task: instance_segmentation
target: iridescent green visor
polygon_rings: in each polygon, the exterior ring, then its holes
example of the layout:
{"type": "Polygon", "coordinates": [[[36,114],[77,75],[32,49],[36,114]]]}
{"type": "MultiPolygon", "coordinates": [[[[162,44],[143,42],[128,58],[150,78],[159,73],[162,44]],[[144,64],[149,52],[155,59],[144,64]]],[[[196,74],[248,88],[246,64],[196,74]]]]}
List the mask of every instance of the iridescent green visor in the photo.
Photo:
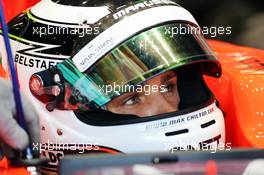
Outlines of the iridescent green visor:
{"type": "MultiPolygon", "coordinates": [[[[221,68],[219,63],[207,44],[203,36],[199,33],[198,28],[194,27],[189,24],[181,23],[177,23],[173,24],[168,24],[152,28],[136,35],[121,44],[104,56],[87,70],[84,72],[79,71],[71,59],[65,61],[56,65],[52,70],[54,70],[62,77],[58,79],[55,84],[59,82],[63,87],[67,89],[64,93],[64,100],[66,99],[70,105],[78,105],[78,109],[92,109],[102,107],[116,97],[128,91],[128,87],[138,85],[155,76],[170,70],[183,66],[199,62],[203,62],[204,66],[204,73],[211,76],[218,77],[221,75],[221,68]],[[71,97],[69,98],[65,98],[68,92],[71,97]],[[74,104],[70,102],[74,100],[74,104]]],[[[36,93],[34,94],[43,94],[43,89],[42,92],[36,93]]],[[[46,85],[42,88],[45,89],[46,85]]]]}

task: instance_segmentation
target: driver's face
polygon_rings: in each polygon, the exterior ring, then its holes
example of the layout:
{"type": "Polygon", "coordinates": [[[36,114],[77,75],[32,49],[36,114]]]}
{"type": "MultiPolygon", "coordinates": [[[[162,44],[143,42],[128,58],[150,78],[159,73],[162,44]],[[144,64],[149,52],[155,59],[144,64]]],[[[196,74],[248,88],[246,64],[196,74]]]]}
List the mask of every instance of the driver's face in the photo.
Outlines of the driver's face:
{"type": "Polygon", "coordinates": [[[137,115],[141,117],[145,117],[150,116],[171,112],[177,111],[180,100],[177,87],[177,74],[173,71],[169,71],[151,79],[151,80],[147,81],[144,86],[148,85],[150,88],[154,85],[162,88],[156,91],[145,93],[147,92],[132,92],[126,93],[116,98],[112,101],[106,105],[107,109],[112,112],[116,113],[125,114],[132,114],[137,115]]]}

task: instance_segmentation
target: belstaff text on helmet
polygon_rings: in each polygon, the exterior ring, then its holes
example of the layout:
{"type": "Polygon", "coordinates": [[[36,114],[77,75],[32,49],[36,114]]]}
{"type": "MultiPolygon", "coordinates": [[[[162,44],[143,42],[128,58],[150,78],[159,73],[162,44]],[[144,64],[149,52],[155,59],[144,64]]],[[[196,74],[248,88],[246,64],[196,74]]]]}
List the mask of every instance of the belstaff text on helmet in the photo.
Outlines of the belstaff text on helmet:
{"type": "Polygon", "coordinates": [[[114,14],[113,13],[113,18],[116,20],[131,13],[131,12],[135,12],[141,10],[145,8],[154,6],[160,4],[165,4],[163,5],[169,4],[173,4],[175,5],[176,3],[172,1],[168,0],[149,0],[151,1],[146,1],[135,4],[128,7],[119,11],[114,14]]]}
{"type": "Polygon", "coordinates": [[[43,58],[44,59],[39,59],[36,57],[28,56],[21,54],[16,53],[14,61],[19,64],[26,67],[33,67],[41,69],[46,69],[50,68],[54,66],[58,63],[62,61],[60,60],[52,60],[51,62],[51,59],[47,59],[43,58]]]}

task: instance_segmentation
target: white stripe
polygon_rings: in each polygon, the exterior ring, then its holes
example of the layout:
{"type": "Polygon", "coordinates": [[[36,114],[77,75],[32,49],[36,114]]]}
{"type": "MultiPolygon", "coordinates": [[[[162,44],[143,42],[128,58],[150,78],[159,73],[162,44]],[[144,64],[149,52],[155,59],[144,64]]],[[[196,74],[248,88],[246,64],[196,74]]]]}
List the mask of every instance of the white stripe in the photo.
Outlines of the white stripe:
{"type": "Polygon", "coordinates": [[[127,39],[137,32],[141,31],[146,28],[164,22],[176,20],[181,20],[188,21],[194,23],[198,25],[194,18],[188,11],[181,7],[175,6],[160,6],[144,10],[135,14],[125,18],[119,22],[110,27],[95,38],[90,42],[73,57],[73,61],[77,68],[82,72],[86,70],[99,59],[104,55],[123,41],[127,39]]]}
{"type": "MultiPolygon", "coordinates": [[[[43,0],[39,2],[39,3],[32,7],[31,11],[34,15],[39,17],[45,19],[58,22],[67,23],[82,24],[83,21],[86,20],[88,24],[92,24],[96,22],[103,17],[110,13],[110,12],[106,6],[98,7],[82,7],[63,5],[55,3],[50,0],[43,0]]],[[[61,23],[60,25],[55,23],[53,24],[56,26],[61,26],[61,23]]],[[[41,21],[43,22],[42,23],[52,24],[54,23],[49,23],[41,21]]]]}

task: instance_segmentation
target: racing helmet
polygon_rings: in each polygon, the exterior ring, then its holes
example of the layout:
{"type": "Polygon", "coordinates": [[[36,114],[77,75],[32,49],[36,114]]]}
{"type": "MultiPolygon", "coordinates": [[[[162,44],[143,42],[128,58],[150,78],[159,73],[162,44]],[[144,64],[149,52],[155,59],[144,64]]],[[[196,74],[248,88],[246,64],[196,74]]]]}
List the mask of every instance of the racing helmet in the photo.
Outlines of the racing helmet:
{"type": "MultiPolygon", "coordinates": [[[[24,12],[9,22],[10,38],[21,89],[32,101],[39,113],[41,130],[41,155],[51,159],[49,170],[56,167],[60,158],[67,154],[99,152],[113,153],[167,152],[182,149],[200,150],[207,146],[225,144],[225,134],[224,117],[213,94],[207,86],[203,78],[204,74],[217,78],[221,76],[221,65],[201,34],[199,26],[191,14],[173,1],[165,0],[119,1],[53,0],[42,0],[38,4],[24,12]],[[112,88],[106,92],[101,88],[116,85],[129,85],[133,87],[144,84],[152,79],[169,71],[177,73],[177,87],[180,99],[177,110],[172,112],[143,117],[132,114],[125,114],[112,112],[107,109],[107,104],[127,92],[127,89],[117,88],[112,88]]],[[[7,61],[3,59],[3,66],[7,61]]],[[[156,107],[160,105],[157,100],[156,107]]]]}

